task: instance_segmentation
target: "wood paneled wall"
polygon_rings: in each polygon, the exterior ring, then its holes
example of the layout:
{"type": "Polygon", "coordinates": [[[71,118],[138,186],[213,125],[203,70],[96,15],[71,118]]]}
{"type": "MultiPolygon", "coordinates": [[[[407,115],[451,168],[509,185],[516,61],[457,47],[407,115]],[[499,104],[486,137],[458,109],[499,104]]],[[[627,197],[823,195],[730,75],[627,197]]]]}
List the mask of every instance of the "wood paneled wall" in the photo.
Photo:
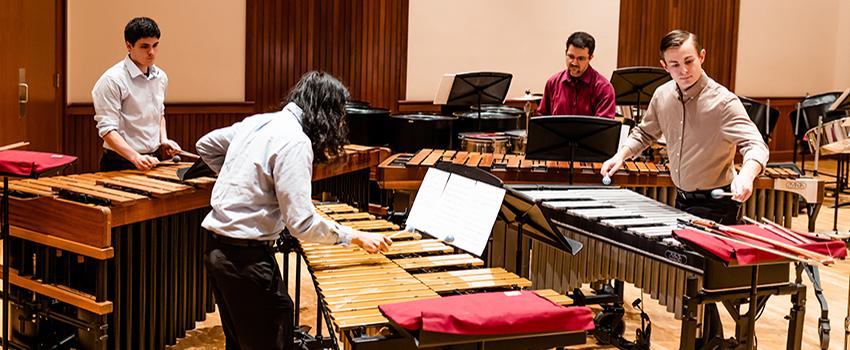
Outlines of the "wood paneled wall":
{"type": "MultiPolygon", "coordinates": [[[[230,125],[253,113],[253,105],[249,103],[234,103],[230,104],[166,104],[166,116],[168,136],[179,144],[183,149],[195,153],[195,142],[203,135],[212,130],[230,125]]],[[[98,136],[94,117],[94,108],[89,104],[69,105],[65,124],[64,153],[77,156],[79,159],[67,170],[73,173],[98,172],[100,159],[102,152],[102,139],[98,136]]]]}
{"type": "Polygon", "coordinates": [[[247,14],[246,69],[246,100],[254,101],[258,112],[275,108],[304,72],[317,69],[333,74],[349,87],[352,99],[366,101],[375,106],[397,110],[397,100],[404,99],[406,80],[408,0],[324,0],[320,1],[302,0],[260,0],[248,2],[247,14]]]}
{"type": "MultiPolygon", "coordinates": [[[[247,4],[246,33],[246,103],[194,103],[166,104],[166,114],[169,136],[189,151],[194,151],[194,143],[204,134],[216,128],[227,126],[251,114],[275,109],[301,75],[311,70],[324,70],[341,79],[349,88],[353,99],[367,101],[374,106],[397,110],[397,101],[404,98],[406,79],[408,0],[248,0],[247,4]]],[[[63,152],[81,158],[70,170],[74,172],[89,172],[98,170],[103,141],[98,137],[93,119],[94,111],[91,104],[69,105],[65,110],[65,127],[63,133],[63,152]]]]}
{"type": "Polygon", "coordinates": [[[703,67],[714,80],[734,91],[735,71],[739,17],[740,13],[740,0],[621,0],[618,54],[618,67],[641,66],[659,66],[659,42],[672,29],[684,29],[696,34],[708,54],[703,67]]]}

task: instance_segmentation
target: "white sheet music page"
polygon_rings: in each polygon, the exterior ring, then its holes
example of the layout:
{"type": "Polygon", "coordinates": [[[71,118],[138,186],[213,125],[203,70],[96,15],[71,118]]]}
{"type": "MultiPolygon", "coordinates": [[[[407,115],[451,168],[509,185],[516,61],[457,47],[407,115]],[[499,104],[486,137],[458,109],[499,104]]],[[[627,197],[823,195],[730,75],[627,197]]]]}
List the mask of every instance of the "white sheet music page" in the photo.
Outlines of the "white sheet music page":
{"type": "Polygon", "coordinates": [[[505,189],[437,169],[431,167],[426,174],[413,205],[408,221],[408,225],[472,254],[480,256],[485,248],[505,194],[505,189]]]}
{"type": "Polygon", "coordinates": [[[434,100],[434,105],[445,105],[447,102],[455,79],[456,73],[447,73],[443,75],[443,76],[438,87],[434,100]]]}

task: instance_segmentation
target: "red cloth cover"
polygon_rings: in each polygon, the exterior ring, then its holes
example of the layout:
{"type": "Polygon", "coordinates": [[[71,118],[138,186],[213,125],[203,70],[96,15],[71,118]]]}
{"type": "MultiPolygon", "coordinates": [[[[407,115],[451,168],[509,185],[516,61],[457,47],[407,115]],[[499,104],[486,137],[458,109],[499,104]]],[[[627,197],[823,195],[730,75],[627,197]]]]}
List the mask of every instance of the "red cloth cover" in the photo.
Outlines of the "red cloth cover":
{"type": "MultiPolygon", "coordinates": [[[[689,229],[672,231],[675,237],[694,243],[724,261],[729,262],[736,260],[739,265],[746,265],[763,263],[773,261],[784,260],[785,258],[757,249],[711,236],[707,234],[689,229]]],[[[844,258],[847,254],[845,242],[825,239],[805,233],[796,232],[814,242],[806,244],[794,244],[782,237],[755,225],[733,225],[732,227],[767,238],[792,245],[835,258],[844,258]]],[[[785,252],[783,249],[752,239],[735,235],[734,238],[785,252]]]]}
{"type": "Polygon", "coordinates": [[[384,315],[409,331],[422,330],[432,332],[456,334],[517,334],[585,330],[594,329],[592,312],[586,307],[565,307],[554,303],[530,291],[509,291],[505,292],[479,293],[380,305],[379,308],[384,315]]]}
{"type": "Polygon", "coordinates": [[[28,151],[16,150],[8,150],[4,151],[0,151],[0,175],[27,177],[34,177],[49,170],[69,164],[75,161],[77,157],[52,153],[28,151]]]}

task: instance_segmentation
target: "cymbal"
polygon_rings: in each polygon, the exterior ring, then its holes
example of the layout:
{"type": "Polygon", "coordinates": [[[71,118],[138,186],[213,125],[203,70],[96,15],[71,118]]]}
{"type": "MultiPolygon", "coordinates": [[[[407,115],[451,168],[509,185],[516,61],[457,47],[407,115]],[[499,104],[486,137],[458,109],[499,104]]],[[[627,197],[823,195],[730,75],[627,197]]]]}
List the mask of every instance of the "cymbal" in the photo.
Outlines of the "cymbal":
{"type": "Polygon", "coordinates": [[[542,95],[528,94],[522,96],[513,98],[510,100],[518,101],[522,101],[526,102],[533,101],[537,101],[542,100],[542,95]]]}

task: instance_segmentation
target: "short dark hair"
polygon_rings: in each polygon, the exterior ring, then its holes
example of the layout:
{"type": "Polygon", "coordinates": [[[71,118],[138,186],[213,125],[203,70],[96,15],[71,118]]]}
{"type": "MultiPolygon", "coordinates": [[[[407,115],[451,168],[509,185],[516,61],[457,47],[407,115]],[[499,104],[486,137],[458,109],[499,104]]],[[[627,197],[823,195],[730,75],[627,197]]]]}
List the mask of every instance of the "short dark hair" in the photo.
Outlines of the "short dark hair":
{"type": "Polygon", "coordinates": [[[312,71],[303,75],[289,93],[287,102],[294,103],[302,109],[303,113],[301,123],[303,131],[311,141],[314,155],[314,163],[319,163],[327,161],[329,157],[339,155],[347,141],[348,128],[345,118],[345,104],[350,95],[348,89],[337,79],[331,75],[321,71],[312,71]]]}
{"type": "Polygon", "coordinates": [[[702,49],[702,47],[698,40],[696,35],[685,30],[677,29],[670,32],[662,38],[659,48],[659,52],[663,60],[664,58],[663,54],[666,50],[675,47],[680,47],[689,39],[693,41],[693,44],[696,49],[698,54],[702,49]]]}
{"type": "Polygon", "coordinates": [[[155,38],[159,39],[161,35],[160,29],[155,21],[146,17],[137,17],[128,22],[124,30],[124,39],[132,45],[135,45],[136,41],[143,38],[155,37],[155,38]]]}
{"type": "Polygon", "coordinates": [[[595,49],[595,40],[589,33],[578,31],[580,32],[575,32],[568,37],[566,44],[566,50],[571,45],[577,48],[589,50],[589,55],[593,56],[595,49]]]}

